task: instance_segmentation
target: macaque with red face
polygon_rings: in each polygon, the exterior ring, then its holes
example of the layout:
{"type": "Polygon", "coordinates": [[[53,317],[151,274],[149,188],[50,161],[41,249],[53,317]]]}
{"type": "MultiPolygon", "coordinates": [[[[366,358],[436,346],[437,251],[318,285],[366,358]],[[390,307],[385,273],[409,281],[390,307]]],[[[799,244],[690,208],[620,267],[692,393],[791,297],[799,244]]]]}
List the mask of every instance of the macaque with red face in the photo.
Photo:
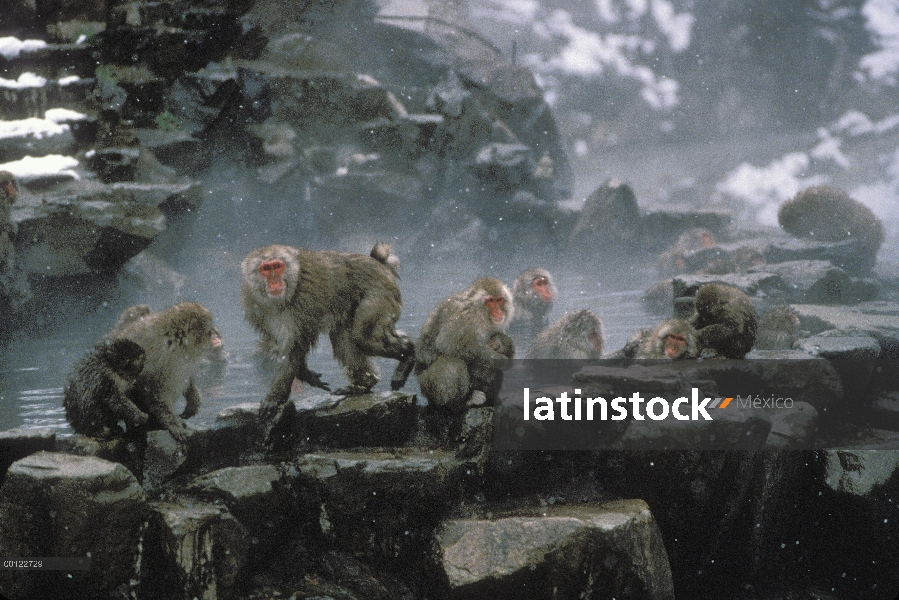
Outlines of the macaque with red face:
{"type": "Polygon", "coordinates": [[[263,411],[274,411],[288,400],[295,378],[328,391],[329,387],[307,364],[307,356],[321,333],[329,333],[334,357],[343,368],[349,384],[340,394],[361,394],[371,390],[379,378],[369,357],[380,356],[400,360],[391,382],[392,389],[397,390],[403,386],[414,364],[414,349],[410,338],[396,331],[395,324],[400,316],[402,306],[397,273],[398,262],[387,244],[378,243],[369,256],[329,251],[317,252],[280,245],[255,249],[243,261],[242,301],[246,318],[261,336],[258,350],[264,359],[275,364],[275,374],[270,390],[262,404],[263,411]]]}
{"type": "Polygon", "coordinates": [[[514,312],[512,295],[502,282],[493,278],[480,278],[466,289],[449,297],[431,312],[416,343],[416,357],[415,370],[422,391],[431,406],[442,406],[457,411],[469,405],[481,405],[494,396],[496,391],[496,360],[505,361],[514,355],[515,347],[505,331],[514,312]]]}
{"type": "Polygon", "coordinates": [[[511,291],[515,305],[515,314],[509,325],[509,334],[515,339],[517,347],[524,348],[530,345],[541,331],[549,325],[548,316],[558,295],[558,291],[552,276],[545,268],[531,268],[518,275],[512,285],[511,291]]]}
{"type": "Polygon", "coordinates": [[[669,319],[650,331],[644,338],[638,349],[635,357],[643,359],[669,359],[673,360],[697,358],[698,354],[696,341],[697,337],[695,331],[688,321],[677,319],[669,319]]]}
{"type": "Polygon", "coordinates": [[[605,342],[602,322],[596,314],[586,308],[582,310],[567,313],[539,334],[527,354],[527,358],[540,359],[596,359],[601,358],[605,342]]]}

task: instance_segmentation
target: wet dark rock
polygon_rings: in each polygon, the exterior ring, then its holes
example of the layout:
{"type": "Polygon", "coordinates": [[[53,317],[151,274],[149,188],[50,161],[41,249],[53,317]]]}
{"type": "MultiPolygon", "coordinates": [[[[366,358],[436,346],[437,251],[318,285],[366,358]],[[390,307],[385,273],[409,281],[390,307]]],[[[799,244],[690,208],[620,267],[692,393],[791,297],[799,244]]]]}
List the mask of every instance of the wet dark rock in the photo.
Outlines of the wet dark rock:
{"type": "Polygon", "coordinates": [[[856,300],[853,282],[843,269],[835,267],[829,262],[817,260],[797,260],[750,268],[749,273],[770,273],[781,278],[786,286],[782,297],[789,302],[819,304],[843,304],[856,300]]]}
{"type": "Polygon", "coordinates": [[[842,269],[848,273],[858,274],[867,272],[871,269],[870,258],[870,252],[863,241],[857,240],[848,240],[837,242],[819,242],[795,239],[773,241],[763,252],[763,258],[768,263],[775,263],[804,260],[826,261],[842,269]]]}
{"type": "Polygon", "coordinates": [[[286,510],[282,489],[279,483],[281,475],[275,465],[252,465],[240,467],[229,467],[211,472],[196,478],[184,488],[185,493],[212,501],[224,502],[230,511],[247,529],[249,534],[255,537],[271,540],[273,536],[272,527],[280,523],[280,517],[286,510]]]}
{"type": "Polygon", "coordinates": [[[105,183],[109,183],[134,180],[136,173],[140,152],[138,148],[103,148],[94,152],[89,159],[90,168],[97,172],[101,180],[105,183]]]}
{"type": "Polygon", "coordinates": [[[550,508],[541,516],[508,516],[494,520],[464,519],[445,521],[436,535],[437,551],[437,570],[450,598],[468,598],[477,597],[537,599],[556,597],[585,597],[600,593],[615,597],[657,599],[673,599],[674,595],[668,558],[659,530],[647,505],[642,500],[624,500],[596,506],[550,508]]]}
{"type": "Polygon", "coordinates": [[[140,536],[147,512],[145,494],[135,478],[124,466],[96,458],[46,452],[40,452],[12,464],[0,492],[0,555],[11,557],[90,557],[90,569],[85,571],[0,571],[1,588],[12,597],[109,598],[127,595],[137,571],[140,536]]]}
{"type": "Polygon", "coordinates": [[[305,443],[320,447],[341,448],[392,446],[403,446],[411,436],[414,430],[417,411],[415,395],[398,392],[382,392],[346,397],[327,395],[305,398],[297,407],[297,433],[305,443]]]}
{"type": "Polygon", "coordinates": [[[15,461],[40,451],[54,451],[56,440],[55,430],[50,428],[30,429],[17,428],[0,432],[0,484],[2,484],[8,469],[15,461]]]}
{"type": "Polygon", "coordinates": [[[335,452],[300,455],[292,464],[294,487],[304,509],[305,517],[319,534],[338,548],[356,555],[365,555],[376,563],[401,572],[423,567],[422,562],[430,543],[427,535],[458,501],[462,493],[461,480],[464,469],[451,453],[434,450],[404,449],[400,450],[359,453],[335,452]]]}
{"type": "Polygon", "coordinates": [[[895,391],[889,392],[882,392],[875,397],[871,403],[870,412],[872,422],[877,423],[879,427],[896,431],[899,431],[899,392],[895,391]]]}
{"type": "Polygon", "coordinates": [[[172,437],[167,431],[161,430],[147,432],[142,476],[141,480],[144,488],[150,491],[158,490],[187,460],[186,448],[172,437]]]}
{"type": "Polygon", "coordinates": [[[96,48],[89,44],[55,43],[50,43],[38,48],[22,51],[17,57],[8,59],[0,54],[0,68],[4,74],[4,78],[16,79],[23,73],[29,72],[50,79],[55,79],[76,74],[87,77],[91,76],[97,63],[98,55],[96,48]]]}
{"type": "Polygon", "coordinates": [[[776,409],[768,411],[771,422],[771,429],[765,444],[765,449],[807,449],[815,447],[817,430],[818,414],[814,407],[805,402],[795,402],[789,409],[776,409]]]}
{"type": "Polygon", "coordinates": [[[842,450],[833,449],[824,451],[824,463],[825,467],[824,480],[827,486],[833,490],[861,497],[870,497],[872,493],[876,493],[876,489],[892,479],[899,468],[899,450],[848,449],[842,450]]]}
{"type": "Polygon", "coordinates": [[[72,153],[75,142],[70,126],[63,126],[51,132],[36,133],[32,132],[16,136],[0,138],[0,162],[11,162],[27,156],[55,154],[60,155],[68,155],[72,153]]]}
{"type": "Polygon", "coordinates": [[[149,525],[144,537],[140,587],[142,596],[150,598],[166,598],[190,600],[194,598],[236,598],[251,542],[246,529],[223,507],[212,504],[199,503],[185,498],[152,504],[149,525]]]}

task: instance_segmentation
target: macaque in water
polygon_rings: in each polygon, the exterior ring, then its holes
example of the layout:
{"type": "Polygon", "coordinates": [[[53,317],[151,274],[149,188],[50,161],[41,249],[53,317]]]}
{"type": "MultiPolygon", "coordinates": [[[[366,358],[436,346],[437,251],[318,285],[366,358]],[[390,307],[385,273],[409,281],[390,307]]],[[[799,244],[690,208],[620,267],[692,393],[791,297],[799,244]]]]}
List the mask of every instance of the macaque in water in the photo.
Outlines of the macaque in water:
{"type": "Polygon", "coordinates": [[[635,358],[644,359],[666,359],[677,360],[698,358],[697,340],[697,333],[688,321],[677,319],[669,319],[650,331],[643,338],[636,351],[635,358]]]}
{"type": "Polygon", "coordinates": [[[253,250],[243,261],[242,301],[247,321],[260,333],[259,352],[275,364],[275,375],[270,389],[261,406],[264,412],[275,410],[288,400],[295,379],[329,391],[329,386],[307,366],[307,356],[321,333],[328,332],[335,358],[343,368],[349,385],[338,394],[359,394],[368,392],[379,380],[370,356],[382,356],[400,361],[391,381],[391,389],[398,390],[403,386],[414,364],[414,347],[411,339],[395,329],[402,305],[396,269],[398,262],[387,244],[378,243],[369,256],[331,251],[318,252],[279,245],[253,250]]]}
{"type": "Polygon", "coordinates": [[[701,286],[694,299],[696,313],[691,322],[697,333],[697,340],[701,357],[743,358],[754,346],[757,334],[757,314],[748,296],[740,290],[732,286],[718,283],[712,283],[701,286]]]}
{"type": "Polygon", "coordinates": [[[511,290],[515,307],[515,313],[509,324],[508,331],[521,349],[530,345],[541,331],[549,324],[548,315],[558,294],[552,275],[546,269],[538,268],[532,268],[520,273],[513,283],[511,290]]]}
{"type": "Polygon", "coordinates": [[[586,308],[582,310],[567,313],[543,331],[539,335],[525,357],[532,359],[596,359],[601,358],[605,342],[602,322],[596,314],[586,308]]]}
{"type": "Polygon", "coordinates": [[[493,278],[480,278],[466,289],[449,297],[431,312],[423,327],[416,345],[415,371],[422,391],[431,406],[442,406],[458,411],[469,405],[480,405],[492,399],[496,391],[496,360],[505,361],[514,355],[514,345],[505,333],[510,319],[514,313],[512,295],[502,282],[493,278]]]}

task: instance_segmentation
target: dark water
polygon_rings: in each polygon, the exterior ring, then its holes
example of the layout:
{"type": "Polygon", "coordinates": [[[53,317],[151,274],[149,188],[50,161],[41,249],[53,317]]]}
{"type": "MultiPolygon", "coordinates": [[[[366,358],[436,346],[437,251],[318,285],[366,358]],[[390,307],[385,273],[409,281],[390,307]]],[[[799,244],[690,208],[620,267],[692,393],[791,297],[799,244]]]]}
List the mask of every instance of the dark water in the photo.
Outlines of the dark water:
{"type": "MultiPolygon", "coordinates": [[[[0,350],[0,429],[51,427],[63,434],[71,434],[62,409],[62,392],[67,373],[82,354],[115,323],[122,307],[139,302],[149,302],[155,311],[181,300],[197,300],[209,306],[223,335],[229,360],[223,380],[203,388],[203,406],[199,414],[187,422],[194,427],[210,424],[224,407],[246,402],[258,402],[265,393],[267,382],[261,379],[250,359],[257,337],[243,319],[238,297],[239,280],[237,269],[240,258],[235,256],[232,264],[220,272],[211,271],[195,277],[178,298],[160,298],[158,293],[132,294],[82,315],[74,315],[50,328],[51,335],[20,335],[8,341],[0,350]]],[[[604,320],[608,349],[620,347],[634,331],[656,320],[644,312],[639,301],[645,286],[621,289],[575,274],[558,273],[556,277],[561,296],[551,315],[553,320],[568,310],[590,308],[604,320]]],[[[398,327],[415,338],[431,309],[448,295],[467,286],[478,276],[492,274],[509,281],[523,268],[507,274],[496,274],[473,266],[438,264],[403,268],[401,284],[405,305],[398,327]]],[[[309,356],[310,368],[321,372],[334,389],[346,381],[331,354],[330,344],[325,336],[309,356]]],[[[377,359],[383,379],[375,389],[386,390],[395,361],[377,359]]],[[[405,387],[407,391],[418,392],[417,383],[413,375],[405,387]]]]}

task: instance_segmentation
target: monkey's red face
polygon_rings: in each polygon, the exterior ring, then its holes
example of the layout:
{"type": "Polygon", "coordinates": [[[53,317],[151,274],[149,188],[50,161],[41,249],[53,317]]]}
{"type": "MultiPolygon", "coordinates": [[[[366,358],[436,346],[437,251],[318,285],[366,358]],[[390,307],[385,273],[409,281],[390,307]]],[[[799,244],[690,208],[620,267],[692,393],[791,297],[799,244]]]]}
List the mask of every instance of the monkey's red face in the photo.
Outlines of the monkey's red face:
{"type": "Polygon", "coordinates": [[[709,248],[715,246],[715,241],[712,235],[708,232],[704,232],[701,236],[701,246],[704,248],[709,248]]]}
{"type": "Polygon", "coordinates": [[[668,358],[675,359],[681,356],[687,343],[687,338],[683,335],[674,333],[670,333],[666,336],[665,345],[665,353],[668,358]]]}
{"type": "Polygon", "coordinates": [[[601,336],[599,334],[595,329],[588,335],[588,339],[594,348],[598,352],[602,352],[603,349],[601,336]]]}
{"type": "Polygon", "coordinates": [[[553,298],[548,278],[543,276],[533,278],[532,285],[533,290],[542,298],[543,302],[549,303],[553,302],[553,298]]]}
{"type": "Polygon", "coordinates": [[[220,348],[223,344],[223,341],[221,335],[217,329],[213,329],[213,330],[210,334],[209,338],[210,346],[214,349],[220,348]]]}
{"type": "Polygon", "coordinates": [[[502,296],[490,296],[485,299],[485,305],[488,309],[491,319],[494,323],[499,324],[505,320],[506,314],[505,305],[507,300],[502,296]]]}
{"type": "Polygon", "coordinates": [[[11,204],[17,196],[17,188],[15,184],[12,180],[4,180],[0,182],[0,186],[5,192],[11,204]]]}
{"type": "Polygon", "coordinates": [[[266,261],[261,263],[258,268],[259,274],[266,280],[267,292],[270,297],[274,297],[281,296],[285,290],[285,284],[283,278],[285,270],[285,264],[283,260],[279,259],[266,261]]]}

